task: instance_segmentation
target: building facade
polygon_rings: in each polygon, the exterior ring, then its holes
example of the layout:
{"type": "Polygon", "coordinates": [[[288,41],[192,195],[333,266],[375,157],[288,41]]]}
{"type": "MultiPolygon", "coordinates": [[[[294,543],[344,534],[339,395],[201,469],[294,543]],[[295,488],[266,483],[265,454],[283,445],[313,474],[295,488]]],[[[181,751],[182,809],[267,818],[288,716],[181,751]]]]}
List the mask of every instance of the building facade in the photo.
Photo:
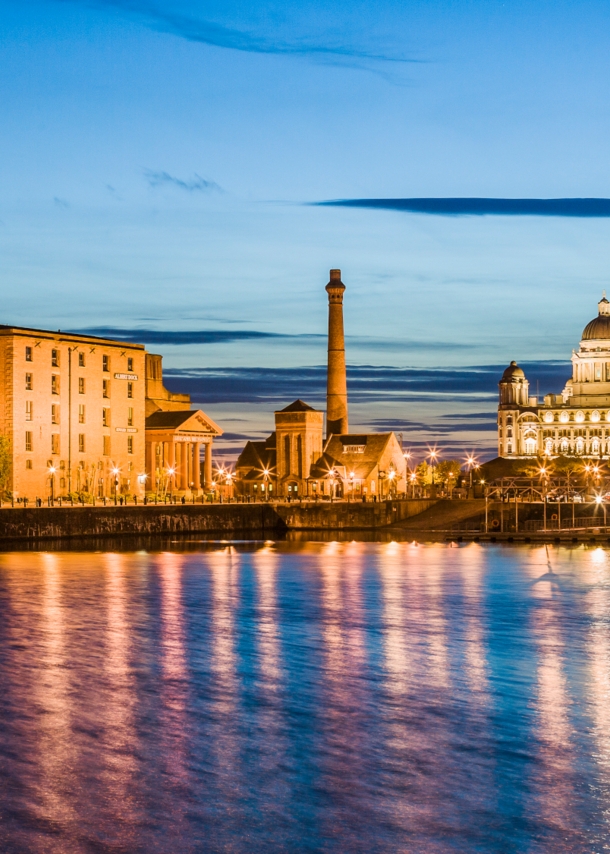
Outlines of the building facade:
{"type": "Polygon", "coordinates": [[[545,395],[541,402],[529,393],[529,384],[523,370],[513,361],[505,371],[499,384],[498,433],[498,455],[507,458],[525,458],[539,455],[605,458],[610,457],[610,303],[604,295],[598,306],[598,315],[583,330],[579,348],[572,353],[572,374],[561,393],[545,395]]]}
{"type": "MultiPolygon", "coordinates": [[[[146,417],[160,410],[183,411],[190,417],[199,412],[191,410],[189,395],[174,395],[163,387],[161,357],[146,353],[144,345],[90,336],[6,326],[0,326],[0,434],[7,438],[10,457],[9,492],[17,499],[47,498],[84,492],[99,498],[130,494],[143,497],[155,482],[155,470],[147,460],[146,417]]],[[[206,422],[206,442],[223,432],[201,412],[206,422]]],[[[178,491],[186,479],[176,464],[171,486],[178,491]]],[[[198,482],[194,475],[187,484],[198,482]]]]}

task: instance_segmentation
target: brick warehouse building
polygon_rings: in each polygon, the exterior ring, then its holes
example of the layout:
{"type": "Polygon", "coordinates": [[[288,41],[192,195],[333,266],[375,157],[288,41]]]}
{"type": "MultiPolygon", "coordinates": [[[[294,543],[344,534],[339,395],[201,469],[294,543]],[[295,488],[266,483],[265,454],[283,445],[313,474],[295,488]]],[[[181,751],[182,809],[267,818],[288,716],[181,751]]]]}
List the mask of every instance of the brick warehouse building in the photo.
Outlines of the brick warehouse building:
{"type": "Polygon", "coordinates": [[[203,412],[191,410],[189,395],[174,395],[162,386],[161,357],[147,353],[144,345],[89,336],[0,325],[0,379],[3,403],[0,407],[0,433],[9,438],[11,466],[8,488],[15,498],[49,497],[81,492],[110,497],[116,492],[141,496],[161,482],[174,492],[200,491],[199,446],[206,447],[206,477],[211,470],[212,442],[222,431],[203,412]],[[188,450],[182,436],[166,431],[161,444],[153,430],[147,450],[146,419],[163,410],[199,416],[196,430],[190,430],[188,450]],[[189,466],[188,478],[182,470],[189,466]]]}

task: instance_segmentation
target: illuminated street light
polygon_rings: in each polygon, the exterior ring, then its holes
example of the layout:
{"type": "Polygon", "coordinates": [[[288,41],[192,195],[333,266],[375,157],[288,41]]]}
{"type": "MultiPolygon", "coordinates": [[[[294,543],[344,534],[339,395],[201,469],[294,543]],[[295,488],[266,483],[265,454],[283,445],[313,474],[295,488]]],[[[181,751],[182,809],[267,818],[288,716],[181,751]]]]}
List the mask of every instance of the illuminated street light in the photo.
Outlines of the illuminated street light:
{"type": "Polygon", "coordinates": [[[54,504],[54,488],[56,468],[52,464],[49,468],[49,472],[51,479],[51,503],[54,504]]]}
{"type": "Polygon", "coordinates": [[[114,478],[114,502],[116,506],[118,502],[118,488],[119,482],[118,475],[120,470],[116,466],[111,469],[111,473],[113,474],[114,478]]]}

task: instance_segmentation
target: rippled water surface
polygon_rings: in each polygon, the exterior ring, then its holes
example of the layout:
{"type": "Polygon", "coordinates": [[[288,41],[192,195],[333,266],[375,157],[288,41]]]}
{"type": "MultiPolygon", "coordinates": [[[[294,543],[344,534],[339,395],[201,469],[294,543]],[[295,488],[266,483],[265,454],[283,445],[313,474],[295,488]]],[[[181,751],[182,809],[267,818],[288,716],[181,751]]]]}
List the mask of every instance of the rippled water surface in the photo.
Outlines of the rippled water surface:
{"type": "Polygon", "coordinates": [[[610,561],[602,548],[505,547],[488,545],[306,544],[211,545],[190,553],[17,553],[0,555],[0,850],[10,852],[240,852],[269,851],[407,852],[610,851],[610,561]]]}

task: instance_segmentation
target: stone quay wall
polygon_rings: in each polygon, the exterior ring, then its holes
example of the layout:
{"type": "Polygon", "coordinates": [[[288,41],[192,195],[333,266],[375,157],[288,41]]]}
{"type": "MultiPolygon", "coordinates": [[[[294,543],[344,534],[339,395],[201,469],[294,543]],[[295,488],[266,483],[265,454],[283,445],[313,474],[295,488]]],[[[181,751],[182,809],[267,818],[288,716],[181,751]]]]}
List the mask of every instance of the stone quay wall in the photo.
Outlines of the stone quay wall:
{"type": "Polygon", "coordinates": [[[298,504],[292,503],[276,505],[276,511],[288,530],[322,530],[326,529],[349,530],[362,530],[386,527],[417,515],[435,504],[438,499],[409,499],[403,500],[361,503],[353,502],[343,502],[331,503],[327,502],[298,504]]]}
{"type": "Polygon", "coordinates": [[[432,504],[434,500],[409,500],[359,504],[353,503],[287,504],[261,503],[253,504],[113,506],[105,507],[98,506],[7,508],[0,509],[0,541],[46,540],[83,537],[99,538],[129,535],[140,536],[199,533],[221,536],[241,533],[246,537],[277,536],[290,529],[301,530],[362,530],[386,527],[421,512],[432,504]]]}

